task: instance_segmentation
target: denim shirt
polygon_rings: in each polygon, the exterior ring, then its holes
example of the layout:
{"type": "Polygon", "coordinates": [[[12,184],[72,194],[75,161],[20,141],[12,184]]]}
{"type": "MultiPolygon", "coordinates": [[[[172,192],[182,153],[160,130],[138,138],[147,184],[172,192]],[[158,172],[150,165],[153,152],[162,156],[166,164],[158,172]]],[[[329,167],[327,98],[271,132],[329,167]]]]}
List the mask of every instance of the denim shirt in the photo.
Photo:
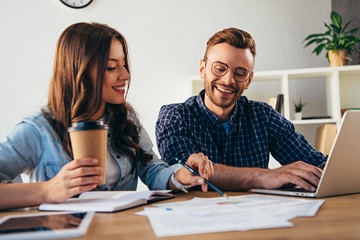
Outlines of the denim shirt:
{"type": "MultiPolygon", "coordinates": [[[[0,182],[4,183],[12,181],[21,174],[27,174],[30,182],[40,182],[52,179],[61,169],[66,164],[72,159],[68,154],[64,151],[58,136],[48,121],[40,111],[23,119],[0,141],[0,182]]],[[[150,190],[159,189],[166,189],[169,178],[172,174],[182,166],[178,164],[170,167],[165,163],[159,159],[152,149],[152,143],[146,131],[140,125],[139,121],[133,115],[132,118],[135,123],[141,129],[139,134],[140,140],[139,146],[146,152],[153,155],[153,159],[145,165],[137,162],[135,174],[130,174],[131,166],[130,159],[126,156],[115,151],[111,145],[111,129],[109,129],[108,140],[108,149],[113,158],[119,166],[120,172],[120,177],[113,190],[136,190],[138,177],[148,186],[150,190]]],[[[109,190],[109,183],[100,186],[100,190],[109,190]]]]}

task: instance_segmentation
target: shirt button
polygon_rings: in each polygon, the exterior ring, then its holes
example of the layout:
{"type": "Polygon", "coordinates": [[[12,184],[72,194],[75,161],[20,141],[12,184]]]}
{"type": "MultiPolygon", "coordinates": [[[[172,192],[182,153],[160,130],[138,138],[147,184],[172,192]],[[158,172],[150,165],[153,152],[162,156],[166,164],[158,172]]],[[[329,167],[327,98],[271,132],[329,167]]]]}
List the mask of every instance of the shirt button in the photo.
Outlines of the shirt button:
{"type": "Polygon", "coordinates": [[[224,165],[226,163],[226,159],[223,159],[222,163],[223,161],[224,165]]]}
{"type": "Polygon", "coordinates": [[[206,149],[206,148],[204,146],[202,149],[204,153],[206,149]]]}
{"type": "Polygon", "coordinates": [[[252,153],[251,149],[248,153],[249,153],[250,156],[252,153]]]}
{"type": "Polygon", "coordinates": [[[119,159],[120,159],[120,155],[117,155],[116,158],[119,159]]]}

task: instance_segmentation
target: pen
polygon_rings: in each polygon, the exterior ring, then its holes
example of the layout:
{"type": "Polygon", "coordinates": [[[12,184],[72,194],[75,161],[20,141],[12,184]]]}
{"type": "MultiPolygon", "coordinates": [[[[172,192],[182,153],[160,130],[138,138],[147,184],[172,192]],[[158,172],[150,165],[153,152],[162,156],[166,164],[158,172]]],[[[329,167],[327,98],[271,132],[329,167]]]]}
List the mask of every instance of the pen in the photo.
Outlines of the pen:
{"type": "MultiPolygon", "coordinates": [[[[197,176],[200,176],[197,172],[184,163],[182,160],[177,160],[179,159],[175,158],[178,162],[192,173],[197,176]]],[[[204,179],[206,183],[216,191],[223,196],[223,197],[228,198],[228,196],[220,190],[217,188],[207,180],[205,179],[204,179]]]]}

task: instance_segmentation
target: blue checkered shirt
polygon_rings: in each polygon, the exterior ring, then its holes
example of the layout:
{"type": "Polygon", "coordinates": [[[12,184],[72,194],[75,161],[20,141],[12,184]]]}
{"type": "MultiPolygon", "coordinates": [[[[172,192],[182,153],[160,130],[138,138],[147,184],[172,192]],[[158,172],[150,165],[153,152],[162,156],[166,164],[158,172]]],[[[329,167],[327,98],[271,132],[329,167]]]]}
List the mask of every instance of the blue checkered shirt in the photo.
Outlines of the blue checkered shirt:
{"type": "Polygon", "coordinates": [[[327,159],[323,154],[315,150],[301,134],[295,131],[294,125],[266,103],[248,100],[244,95],[236,102],[229,124],[229,128],[227,134],[220,121],[204,104],[203,100],[204,96],[204,89],[199,95],[189,98],[185,103],[165,105],[161,108],[156,125],[156,135],[158,148],[162,158],[166,162],[171,165],[176,163],[175,157],[186,160],[191,154],[201,152],[205,154],[213,163],[217,163],[239,167],[256,167],[267,168],[269,161],[269,152],[280,164],[285,165],[300,160],[316,166],[320,166],[327,159]]]}

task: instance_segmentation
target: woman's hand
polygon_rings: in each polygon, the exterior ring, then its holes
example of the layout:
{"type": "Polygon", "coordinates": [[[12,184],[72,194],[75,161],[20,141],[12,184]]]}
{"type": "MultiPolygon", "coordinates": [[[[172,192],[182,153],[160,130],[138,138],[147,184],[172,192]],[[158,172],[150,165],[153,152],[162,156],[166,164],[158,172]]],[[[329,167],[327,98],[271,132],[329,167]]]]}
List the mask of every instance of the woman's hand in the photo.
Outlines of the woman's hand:
{"type": "Polygon", "coordinates": [[[189,170],[184,167],[180,169],[175,173],[175,177],[178,181],[184,185],[202,185],[202,191],[207,192],[208,186],[205,182],[204,179],[208,179],[209,177],[213,176],[214,172],[214,170],[212,162],[202,153],[196,153],[198,154],[194,154],[190,155],[186,162],[186,166],[187,165],[195,171],[198,172],[201,177],[197,176],[196,176],[189,171],[189,170]]]}
{"type": "Polygon", "coordinates": [[[98,160],[91,158],[85,158],[81,159],[76,159],[66,164],[61,170],[54,178],[44,183],[44,189],[46,193],[46,197],[45,202],[62,202],[73,196],[81,193],[87,191],[89,191],[97,187],[97,186],[102,180],[102,169],[97,166],[98,160]]]}

